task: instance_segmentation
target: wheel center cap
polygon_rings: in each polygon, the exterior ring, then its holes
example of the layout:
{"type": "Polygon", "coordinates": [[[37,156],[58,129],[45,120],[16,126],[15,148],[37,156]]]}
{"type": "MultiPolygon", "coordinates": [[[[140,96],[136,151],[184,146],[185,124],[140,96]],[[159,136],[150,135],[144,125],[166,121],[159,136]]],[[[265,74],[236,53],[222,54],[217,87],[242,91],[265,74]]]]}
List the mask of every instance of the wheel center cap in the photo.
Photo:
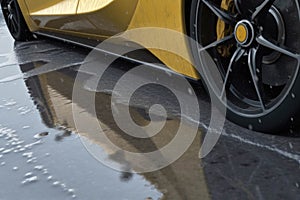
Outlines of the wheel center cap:
{"type": "Polygon", "coordinates": [[[247,47],[251,45],[253,41],[254,37],[254,30],[253,26],[250,22],[246,20],[241,20],[243,21],[238,22],[235,28],[235,38],[239,45],[244,46],[242,47],[247,47]]]}

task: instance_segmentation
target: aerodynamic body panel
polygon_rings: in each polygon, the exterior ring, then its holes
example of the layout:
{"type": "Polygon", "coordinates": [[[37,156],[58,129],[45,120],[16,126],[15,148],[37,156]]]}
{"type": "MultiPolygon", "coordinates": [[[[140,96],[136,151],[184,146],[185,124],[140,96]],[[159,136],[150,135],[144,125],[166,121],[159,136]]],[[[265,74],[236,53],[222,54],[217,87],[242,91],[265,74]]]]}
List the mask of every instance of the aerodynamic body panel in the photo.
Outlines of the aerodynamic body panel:
{"type": "MultiPolygon", "coordinates": [[[[129,30],[148,27],[161,28],[172,30],[184,34],[186,33],[185,10],[185,2],[181,0],[113,0],[46,0],[41,2],[33,0],[18,0],[26,21],[31,31],[39,31],[56,32],[68,35],[76,36],[98,40],[102,40],[116,34],[129,30]]],[[[176,55],[167,51],[168,49],[163,50],[157,49],[147,49],[152,53],[171,69],[177,72],[192,78],[198,79],[200,77],[191,63],[182,57],[190,57],[189,44],[184,37],[175,39],[168,35],[161,35],[160,38],[153,38],[149,37],[145,34],[140,36],[144,38],[142,44],[139,40],[130,42],[135,42],[147,48],[147,43],[153,44],[158,47],[167,47],[180,49],[180,52],[184,55],[176,55]]]]}

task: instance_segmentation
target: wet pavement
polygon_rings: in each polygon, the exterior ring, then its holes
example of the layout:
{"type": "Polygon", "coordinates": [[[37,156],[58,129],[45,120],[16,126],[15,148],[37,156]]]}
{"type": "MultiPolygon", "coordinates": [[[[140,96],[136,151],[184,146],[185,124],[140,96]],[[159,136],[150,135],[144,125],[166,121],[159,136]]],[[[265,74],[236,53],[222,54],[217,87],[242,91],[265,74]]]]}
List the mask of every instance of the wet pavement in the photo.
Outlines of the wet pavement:
{"type": "MultiPolygon", "coordinates": [[[[133,97],[130,103],[131,116],[137,124],[145,125],[149,123],[148,109],[154,104],[163,104],[168,112],[168,119],[160,134],[146,140],[130,137],[119,129],[113,118],[111,103],[112,89],[117,80],[130,69],[134,68],[136,64],[122,60],[118,60],[112,64],[96,91],[96,116],[83,102],[74,102],[71,97],[76,76],[80,73],[79,67],[84,61],[90,50],[46,38],[29,42],[20,43],[13,41],[6,28],[1,14],[0,17],[0,166],[0,200],[31,199],[95,199],[114,200],[127,199],[131,200],[156,199],[187,200],[192,199],[300,199],[300,130],[295,130],[276,136],[253,132],[226,121],[225,129],[218,143],[210,154],[202,160],[199,159],[199,151],[202,139],[205,135],[210,117],[210,107],[209,98],[200,84],[194,84],[201,110],[201,125],[193,143],[180,159],[165,168],[149,173],[136,174],[126,159],[108,147],[92,130],[84,132],[76,129],[72,109],[79,109],[82,121],[87,124],[96,118],[105,128],[104,132],[114,143],[129,151],[136,152],[150,152],[166,145],[173,137],[180,123],[178,115],[178,103],[166,88],[150,85],[140,89],[133,97]],[[119,172],[104,165],[93,156],[85,146],[88,142],[101,157],[116,163],[127,172],[119,172]]],[[[95,91],[86,84],[96,74],[84,73],[85,80],[79,80],[80,92],[87,95],[95,91]]],[[[189,95],[189,91],[181,91],[183,95],[189,95]]],[[[182,125],[188,130],[189,122],[182,125]]],[[[148,77],[138,77],[144,80],[148,77]]]]}

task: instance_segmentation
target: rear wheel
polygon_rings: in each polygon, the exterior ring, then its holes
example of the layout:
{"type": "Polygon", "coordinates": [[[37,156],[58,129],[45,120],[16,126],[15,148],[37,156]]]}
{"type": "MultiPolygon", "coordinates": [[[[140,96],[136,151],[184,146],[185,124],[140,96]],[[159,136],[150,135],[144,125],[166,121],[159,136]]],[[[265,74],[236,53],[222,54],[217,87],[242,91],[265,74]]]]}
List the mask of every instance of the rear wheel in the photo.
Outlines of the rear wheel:
{"type": "Polygon", "coordinates": [[[11,34],[15,40],[20,41],[24,41],[31,40],[32,38],[32,34],[28,28],[28,27],[25,21],[19,6],[17,0],[3,0],[1,4],[3,14],[8,28],[11,34]]]}
{"type": "MultiPolygon", "coordinates": [[[[271,132],[277,132],[294,124],[300,107],[299,99],[300,93],[300,79],[299,75],[300,49],[300,20],[299,1],[289,0],[284,1],[276,0],[193,0],[191,12],[191,35],[198,45],[192,45],[193,55],[198,66],[202,66],[202,76],[208,76],[213,73],[209,66],[203,66],[201,62],[204,53],[210,57],[222,77],[222,84],[212,84],[213,81],[205,81],[206,86],[211,90],[217,99],[227,107],[227,118],[238,124],[258,131],[271,132]]],[[[203,77],[204,81],[210,78],[203,77]]]]}

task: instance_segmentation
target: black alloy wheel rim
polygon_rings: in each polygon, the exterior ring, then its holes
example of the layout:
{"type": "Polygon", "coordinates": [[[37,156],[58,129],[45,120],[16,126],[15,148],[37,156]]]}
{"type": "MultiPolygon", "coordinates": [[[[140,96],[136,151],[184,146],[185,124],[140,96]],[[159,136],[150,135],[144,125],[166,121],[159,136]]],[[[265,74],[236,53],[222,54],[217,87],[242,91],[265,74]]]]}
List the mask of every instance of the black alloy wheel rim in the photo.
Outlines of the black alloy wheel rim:
{"type": "MultiPolygon", "coordinates": [[[[278,107],[289,94],[293,99],[295,96],[291,90],[299,72],[300,57],[297,46],[293,46],[291,29],[289,24],[287,24],[287,19],[296,22],[295,26],[300,26],[299,2],[296,0],[278,1],[272,0],[252,0],[248,1],[234,0],[235,13],[221,9],[221,0],[202,0],[198,1],[196,17],[195,32],[195,36],[200,60],[201,58],[201,52],[207,52],[215,63],[223,79],[222,87],[217,89],[212,88],[215,94],[226,106],[230,111],[240,116],[258,118],[266,115],[278,107]],[[283,70],[287,68],[286,76],[282,79],[282,83],[269,84],[265,83],[264,74],[264,70],[272,67],[276,69],[283,63],[289,63],[283,70]],[[234,30],[232,33],[216,41],[216,23],[219,18],[234,30]],[[227,58],[223,58],[218,52],[218,47],[223,45],[230,46],[231,55],[227,58]],[[289,4],[293,4],[293,10],[287,10],[283,3],[289,4]],[[248,32],[246,36],[242,34],[244,31],[248,32]]],[[[210,73],[208,67],[205,67],[204,72],[206,74],[210,73]]]]}

